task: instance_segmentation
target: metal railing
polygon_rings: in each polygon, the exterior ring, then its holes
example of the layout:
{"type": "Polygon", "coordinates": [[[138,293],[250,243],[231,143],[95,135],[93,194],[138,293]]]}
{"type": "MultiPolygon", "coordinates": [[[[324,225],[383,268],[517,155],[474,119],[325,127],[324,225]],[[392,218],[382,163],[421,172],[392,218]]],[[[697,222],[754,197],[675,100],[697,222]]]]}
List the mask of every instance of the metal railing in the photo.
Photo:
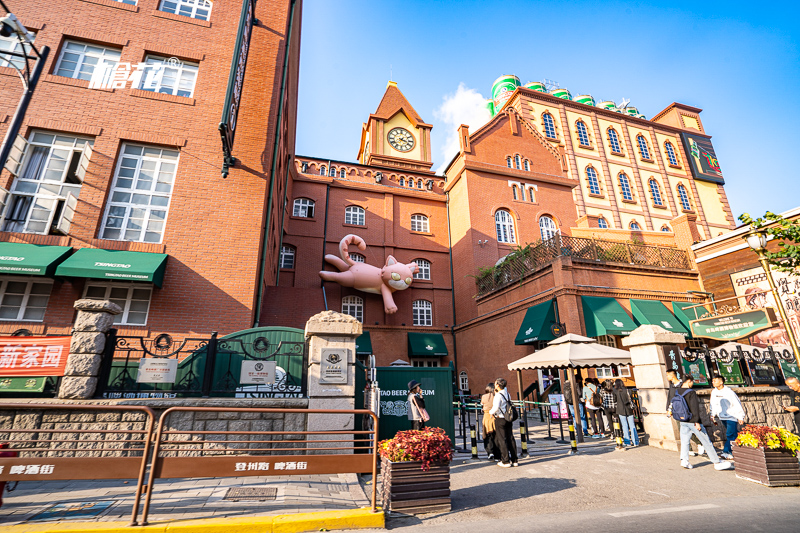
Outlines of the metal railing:
{"type": "Polygon", "coordinates": [[[687,252],[676,248],[615,241],[610,241],[558,235],[521,247],[500,264],[494,267],[482,270],[476,277],[477,293],[476,297],[481,297],[520,281],[546,264],[561,256],[568,256],[574,259],[599,262],[618,263],[688,270],[692,268],[687,252]]]}

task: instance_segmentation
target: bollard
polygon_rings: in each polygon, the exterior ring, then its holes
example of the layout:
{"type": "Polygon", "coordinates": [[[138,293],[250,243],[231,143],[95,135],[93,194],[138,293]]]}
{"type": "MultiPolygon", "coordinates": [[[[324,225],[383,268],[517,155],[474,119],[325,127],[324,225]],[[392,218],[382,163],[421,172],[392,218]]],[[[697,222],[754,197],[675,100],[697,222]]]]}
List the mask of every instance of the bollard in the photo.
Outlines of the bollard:
{"type": "MultiPolygon", "coordinates": [[[[527,430],[524,418],[520,418],[520,430],[521,452],[520,457],[528,457],[528,453],[527,430]]],[[[524,411],[524,405],[523,408],[524,411]]]]}
{"type": "Polygon", "coordinates": [[[479,459],[478,455],[477,436],[475,426],[470,425],[470,429],[471,445],[472,457],[471,457],[474,461],[479,459]]]}
{"type": "Polygon", "coordinates": [[[575,434],[575,430],[574,417],[570,415],[568,422],[568,427],[570,440],[571,448],[569,455],[574,455],[578,454],[577,442],[575,434]]]}
{"type": "Polygon", "coordinates": [[[614,431],[616,439],[616,450],[625,450],[623,443],[622,433],[620,423],[619,416],[615,414],[614,419],[614,431]]]}

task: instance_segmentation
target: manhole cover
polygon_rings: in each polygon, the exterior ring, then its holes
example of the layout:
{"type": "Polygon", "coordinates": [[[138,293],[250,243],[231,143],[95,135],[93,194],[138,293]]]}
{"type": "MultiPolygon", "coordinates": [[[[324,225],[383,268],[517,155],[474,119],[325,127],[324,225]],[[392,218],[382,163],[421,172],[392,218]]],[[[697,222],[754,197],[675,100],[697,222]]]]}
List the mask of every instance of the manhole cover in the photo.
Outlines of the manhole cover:
{"type": "Polygon", "coordinates": [[[247,500],[252,501],[262,501],[275,500],[277,495],[277,488],[243,487],[235,487],[229,488],[223,499],[231,501],[243,501],[247,500]]]}

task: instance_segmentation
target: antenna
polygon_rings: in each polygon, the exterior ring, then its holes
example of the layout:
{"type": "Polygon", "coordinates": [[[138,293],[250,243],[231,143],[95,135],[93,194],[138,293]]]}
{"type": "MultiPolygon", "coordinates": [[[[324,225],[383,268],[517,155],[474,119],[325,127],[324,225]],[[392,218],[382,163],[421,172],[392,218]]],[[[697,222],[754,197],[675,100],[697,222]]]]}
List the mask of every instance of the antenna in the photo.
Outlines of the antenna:
{"type": "Polygon", "coordinates": [[[549,91],[547,92],[551,92],[556,89],[560,88],[560,86],[558,82],[545,78],[544,80],[545,88],[549,91]]]}

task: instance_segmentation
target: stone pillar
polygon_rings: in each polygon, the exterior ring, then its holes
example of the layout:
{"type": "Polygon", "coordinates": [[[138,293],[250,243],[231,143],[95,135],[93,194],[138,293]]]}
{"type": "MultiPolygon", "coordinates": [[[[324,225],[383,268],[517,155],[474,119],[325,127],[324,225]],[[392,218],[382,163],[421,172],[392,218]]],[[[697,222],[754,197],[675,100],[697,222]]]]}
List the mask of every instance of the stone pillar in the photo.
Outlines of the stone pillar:
{"type": "Polygon", "coordinates": [[[644,428],[649,437],[648,445],[678,451],[680,440],[677,425],[672,419],[666,416],[666,407],[669,383],[666,377],[666,363],[663,346],[686,343],[683,335],[668,331],[656,325],[642,325],[622,340],[622,344],[630,349],[634,377],[639,393],[640,403],[643,415],[644,428]]]}
{"type": "MultiPolygon", "coordinates": [[[[351,410],[355,408],[355,394],[361,392],[355,390],[355,340],[362,332],[362,324],[352,316],[332,311],[325,311],[311,317],[306,325],[305,335],[309,342],[308,373],[308,387],[309,409],[351,410]]],[[[309,431],[354,429],[355,419],[353,414],[309,414],[307,426],[309,431]]],[[[326,440],[331,438],[325,435],[312,436],[308,439],[326,440]]]]}
{"type": "Polygon", "coordinates": [[[64,399],[88,399],[93,397],[97,386],[97,378],[105,348],[106,334],[113,324],[114,316],[121,313],[122,309],[116,304],[107,300],[82,299],[75,302],[74,307],[78,312],[73,328],[70,350],[64,376],[61,381],[57,397],[64,399]]]}

